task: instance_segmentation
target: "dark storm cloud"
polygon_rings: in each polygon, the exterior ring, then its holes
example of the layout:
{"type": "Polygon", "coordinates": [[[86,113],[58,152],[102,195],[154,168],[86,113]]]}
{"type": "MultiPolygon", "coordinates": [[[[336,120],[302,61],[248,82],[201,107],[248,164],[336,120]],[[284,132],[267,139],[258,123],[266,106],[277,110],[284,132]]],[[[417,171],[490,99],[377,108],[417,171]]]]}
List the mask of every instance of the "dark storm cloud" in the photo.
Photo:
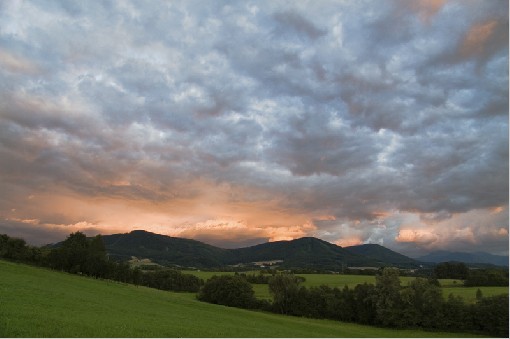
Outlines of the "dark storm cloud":
{"type": "MultiPolygon", "coordinates": [[[[354,129],[331,126],[333,122],[324,119],[321,112],[302,112],[302,116],[291,116],[287,122],[285,130],[273,130],[273,142],[268,154],[277,163],[288,168],[295,175],[308,175],[325,173],[335,176],[341,176],[352,170],[375,166],[376,158],[383,145],[379,144],[376,136],[366,129],[354,129]]],[[[325,119],[333,119],[336,117],[326,114],[325,119]]]]}
{"type": "Polygon", "coordinates": [[[10,222],[0,221],[0,234],[7,234],[12,237],[16,237],[24,239],[28,244],[38,246],[54,243],[56,239],[64,239],[69,233],[64,230],[53,230],[46,228],[31,227],[25,223],[21,222],[8,221],[10,222]]]}
{"type": "Polygon", "coordinates": [[[287,11],[274,14],[274,18],[277,20],[280,25],[275,31],[284,35],[291,33],[296,33],[300,35],[303,35],[310,39],[316,39],[325,34],[325,31],[318,28],[304,17],[298,13],[291,11],[287,11]]]}
{"type": "MultiPolygon", "coordinates": [[[[455,214],[508,206],[508,3],[504,1],[421,1],[279,2],[94,2],[6,2],[2,4],[0,36],[0,178],[13,199],[1,199],[0,208],[7,212],[15,200],[56,185],[83,195],[156,202],[198,197],[206,193],[189,183],[201,181],[241,188],[230,200],[250,202],[276,201],[280,209],[308,213],[316,226],[316,234],[333,241],[350,236],[361,241],[385,241],[397,245],[394,239],[436,239],[423,231],[398,234],[408,221],[429,223],[456,219],[455,214]]],[[[477,228],[476,235],[488,245],[494,231],[503,226],[486,213],[487,226],[477,228]]],[[[262,233],[251,238],[265,238],[262,233]]]]}

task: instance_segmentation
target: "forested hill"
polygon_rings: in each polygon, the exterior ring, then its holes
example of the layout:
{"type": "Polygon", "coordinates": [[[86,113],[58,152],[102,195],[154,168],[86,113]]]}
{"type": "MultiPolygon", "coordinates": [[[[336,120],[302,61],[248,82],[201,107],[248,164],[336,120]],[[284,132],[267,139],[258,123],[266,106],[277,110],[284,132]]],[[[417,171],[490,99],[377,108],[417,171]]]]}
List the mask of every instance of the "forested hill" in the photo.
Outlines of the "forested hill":
{"type": "Polygon", "coordinates": [[[490,264],[500,266],[509,266],[509,256],[503,256],[495,255],[483,252],[468,253],[464,252],[436,251],[428,254],[417,259],[424,262],[429,262],[436,263],[452,261],[468,263],[469,264],[490,264]]]}
{"type": "Polygon", "coordinates": [[[223,249],[194,240],[167,236],[139,230],[124,234],[104,235],[103,239],[107,250],[110,256],[122,259],[129,259],[132,255],[141,258],[148,258],[156,262],[166,265],[175,265],[187,267],[208,268],[214,268],[231,265],[280,260],[279,266],[286,268],[309,268],[339,271],[349,266],[368,266],[372,267],[389,266],[399,266],[406,267],[410,265],[419,266],[417,262],[380,246],[386,255],[378,257],[370,254],[357,253],[355,246],[350,250],[316,238],[307,237],[289,241],[270,242],[254,246],[236,249],[223,249]],[[398,260],[392,258],[390,254],[394,254],[398,260]]]}
{"type": "Polygon", "coordinates": [[[243,262],[266,261],[278,259],[283,260],[282,267],[305,268],[315,268],[335,270],[340,270],[348,266],[379,266],[376,260],[360,255],[351,252],[341,247],[313,237],[306,237],[294,240],[270,242],[254,246],[232,250],[235,258],[238,262],[243,262]]]}
{"type": "Polygon", "coordinates": [[[229,250],[223,249],[194,240],[190,239],[171,237],[141,230],[137,230],[129,233],[108,235],[103,236],[103,240],[106,248],[109,255],[121,259],[129,259],[133,256],[140,258],[148,258],[155,262],[165,265],[176,265],[188,267],[197,267],[201,268],[210,267],[219,267],[224,266],[226,262],[230,262],[232,255],[229,250]]]}
{"type": "Polygon", "coordinates": [[[379,262],[391,264],[396,266],[409,267],[414,267],[421,263],[417,260],[413,259],[401,254],[391,250],[383,246],[376,244],[364,244],[355,246],[345,247],[345,251],[346,250],[359,255],[363,255],[367,257],[378,261],[379,262]]]}

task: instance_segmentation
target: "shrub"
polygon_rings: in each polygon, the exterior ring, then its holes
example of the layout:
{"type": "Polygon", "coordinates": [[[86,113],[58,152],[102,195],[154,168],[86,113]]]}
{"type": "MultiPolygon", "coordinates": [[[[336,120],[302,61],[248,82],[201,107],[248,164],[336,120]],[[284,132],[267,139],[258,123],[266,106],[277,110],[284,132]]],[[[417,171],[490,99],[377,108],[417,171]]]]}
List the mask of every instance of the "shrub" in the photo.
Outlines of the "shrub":
{"type": "Polygon", "coordinates": [[[255,298],[253,289],[250,283],[240,276],[231,276],[224,275],[220,276],[212,276],[204,285],[197,296],[199,300],[215,304],[219,304],[228,306],[244,308],[256,308],[258,304],[255,298]]]}

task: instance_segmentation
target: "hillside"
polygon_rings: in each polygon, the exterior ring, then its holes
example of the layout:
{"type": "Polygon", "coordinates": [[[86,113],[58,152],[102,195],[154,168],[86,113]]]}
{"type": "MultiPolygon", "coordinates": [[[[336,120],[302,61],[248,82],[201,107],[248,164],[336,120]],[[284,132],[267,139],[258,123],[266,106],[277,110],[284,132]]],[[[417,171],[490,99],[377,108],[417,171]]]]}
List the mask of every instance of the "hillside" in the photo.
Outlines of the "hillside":
{"type": "MultiPolygon", "coordinates": [[[[415,330],[394,330],[334,321],[293,317],[221,306],[200,302],[195,298],[195,294],[167,292],[148,288],[99,280],[0,260],[0,271],[2,275],[0,282],[0,337],[89,337],[105,338],[112,337],[126,338],[135,337],[143,338],[212,337],[363,337],[458,337],[460,333],[430,332],[415,330]]],[[[464,336],[474,337],[465,333],[464,336]]]]}
{"type": "Polygon", "coordinates": [[[282,267],[291,267],[339,270],[347,266],[360,265],[370,266],[377,265],[376,261],[358,254],[352,253],[341,247],[313,237],[305,237],[296,240],[271,242],[244,248],[232,250],[234,256],[238,262],[247,262],[282,259],[283,261],[282,267]]]}
{"type": "Polygon", "coordinates": [[[193,240],[166,236],[144,231],[134,231],[124,234],[105,235],[103,237],[106,248],[111,257],[122,259],[129,259],[132,255],[141,258],[148,258],[155,262],[165,265],[175,265],[187,267],[206,268],[215,268],[227,266],[277,260],[284,261],[278,265],[285,268],[310,268],[339,271],[343,268],[350,266],[368,266],[401,265],[406,266],[413,265],[418,266],[415,261],[380,246],[377,253],[384,252],[385,256],[375,255],[373,250],[366,252],[374,254],[371,256],[341,247],[316,238],[307,237],[289,241],[270,242],[249,247],[234,249],[224,249],[193,240]]]}
{"type": "Polygon", "coordinates": [[[148,258],[163,265],[176,265],[188,267],[196,267],[200,268],[209,267],[219,267],[224,265],[224,263],[230,260],[231,253],[227,250],[223,249],[190,239],[171,237],[141,230],[137,230],[129,233],[108,235],[103,236],[103,240],[106,248],[110,256],[124,260],[129,259],[133,256],[140,258],[148,258]]]}
{"type": "Polygon", "coordinates": [[[380,264],[390,264],[401,267],[415,267],[420,264],[417,260],[410,258],[399,253],[377,244],[364,244],[362,245],[350,246],[345,248],[347,251],[370,258],[374,260],[380,264]]]}
{"type": "Polygon", "coordinates": [[[509,267],[509,256],[500,256],[491,254],[484,252],[477,252],[471,253],[463,252],[435,251],[416,259],[425,262],[429,262],[436,263],[452,261],[462,262],[470,264],[488,264],[509,267]]]}

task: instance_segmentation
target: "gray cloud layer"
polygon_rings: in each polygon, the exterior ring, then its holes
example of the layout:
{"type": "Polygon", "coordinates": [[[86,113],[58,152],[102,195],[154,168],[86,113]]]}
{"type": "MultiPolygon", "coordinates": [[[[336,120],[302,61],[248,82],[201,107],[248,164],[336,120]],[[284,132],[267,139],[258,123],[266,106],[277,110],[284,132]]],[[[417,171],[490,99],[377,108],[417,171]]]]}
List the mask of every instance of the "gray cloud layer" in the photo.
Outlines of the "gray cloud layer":
{"type": "MultiPolygon", "coordinates": [[[[19,207],[30,192],[50,189],[56,185],[82,195],[153,201],[192,198],[202,193],[186,185],[201,179],[260,192],[235,198],[243,201],[277,199],[281,208],[334,216],[335,220],[315,221],[316,234],[330,241],[355,235],[363,241],[383,241],[394,246],[406,213],[421,215],[425,225],[435,218],[452,221],[451,228],[474,227],[458,224],[457,214],[503,207],[506,218],[486,216],[483,226],[475,228],[476,246],[501,252],[508,251],[508,236],[488,237],[495,230],[508,229],[508,1],[300,1],[289,3],[282,1],[254,2],[190,1],[24,2],[6,1],[0,4],[0,186],[0,212],[8,224],[10,210],[19,207]],[[391,214],[381,218],[381,210],[391,214]]],[[[451,236],[451,246],[465,246],[451,236]]]]}

